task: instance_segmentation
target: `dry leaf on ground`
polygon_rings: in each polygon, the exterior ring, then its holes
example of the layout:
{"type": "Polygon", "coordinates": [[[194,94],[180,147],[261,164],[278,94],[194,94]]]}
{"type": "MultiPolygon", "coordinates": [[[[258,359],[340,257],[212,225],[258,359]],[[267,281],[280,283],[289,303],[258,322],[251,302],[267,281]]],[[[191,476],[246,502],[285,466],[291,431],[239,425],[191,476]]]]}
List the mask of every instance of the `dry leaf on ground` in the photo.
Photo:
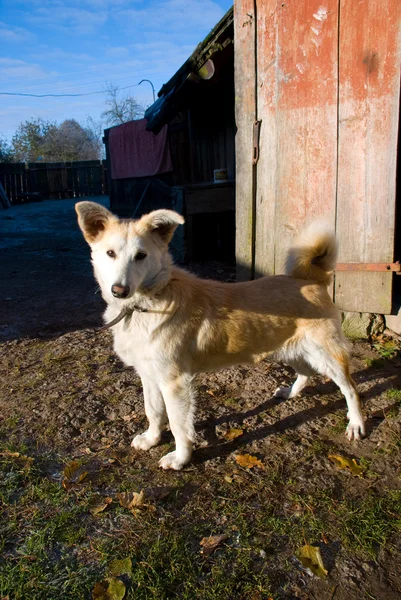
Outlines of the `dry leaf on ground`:
{"type": "Polygon", "coordinates": [[[109,504],[111,504],[113,500],[111,497],[104,497],[99,496],[92,498],[89,505],[89,510],[93,515],[97,515],[105,510],[109,504]]]}
{"type": "Polygon", "coordinates": [[[24,469],[29,469],[33,463],[34,459],[32,456],[27,456],[24,454],[19,453],[21,452],[11,452],[8,450],[3,451],[5,452],[0,452],[0,456],[6,458],[13,458],[18,462],[23,463],[25,464],[21,465],[24,469]]]}
{"type": "Polygon", "coordinates": [[[295,553],[296,557],[299,559],[303,566],[309,569],[313,573],[317,576],[321,578],[326,578],[328,571],[325,569],[319,548],[310,545],[306,545],[299,549],[295,553]]]}
{"type": "Polygon", "coordinates": [[[231,428],[233,429],[228,429],[227,431],[223,433],[224,438],[230,441],[235,439],[243,435],[244,431],[242,429],[236,428],[231,428]]]}
{"type": "Polygon", "coordinates": [[[109,563],[107,570],[107,574],[110,576],[117,577],[125,575],[129,577],[132,575],[132,562],[130,558],[123,559],[115,559],[109,563]]]}
{"type": "Polygon", "coordinates": [[[77,461],[73,461],[64,468],[63,475],[62,486],[67,490],[71,489],[75,485],[81,483],[85,479],[88,474],[88,472],[84,470],[86,468],[80,465],[77,461]]]}
{"type": "Polygon", "coordinates": [[[265,467],[261,460],[256,457],[249,454],[245,454],[243,455],[236,455],[235,458],[238,464],[243,467],[250,469],[256,467],[261,469],[265,469],[265,467]]]}
{"type": "Polygon", "coordinates": [[[113,577],[109,577],[102,581],[95,584],[94,588],[92,592],[92,600],[121,600],[125,597],[126,588],[125,584],[119,579],[113,577]]]}
{"type": "Polygon", "coordinates": [[[219,535],[207,537],[203,538],[200,543],[202,547],[200,553],[206,556],[211,555],[220,544],[228,538],[228,535],[222,534],[224,535],[219,535]]]}
{"type": "Polygon", "coordinates": [[[13,452],[6,450],[1,452],[0,453],[0,457],[17,459],[17,461],[21,461],[26,463],[30,465],[34,460],[34,458],[22,454],[18,452],[13,452]]]}
{"type": "Polygon", "coordinates": [[[139,508],[147,506],[144,501],[145,499],[145,494],[144,489],[138,493],[136,492],[125,492],[116,494],[116,497],[122,507],[127,508],[130,512],[135,513],[137,512],[139,508]]]}
{"type": "Polygon", "coordinates": [[[328,457],[331,462],[339,469],[344,469],[351,473],[355,476],[359,476],[359,477],[363,475],[364,469],[362,466],[358,465],[355,459],[351,459],[337,455],[329,455],[328,457]]]}
{"type": "Polygon", "coordinates": [[[6,450],[7,451],[0,452],[0,456],[5,457],[19,458],[21,456],[19,452],[13,452],[6,450]]]}

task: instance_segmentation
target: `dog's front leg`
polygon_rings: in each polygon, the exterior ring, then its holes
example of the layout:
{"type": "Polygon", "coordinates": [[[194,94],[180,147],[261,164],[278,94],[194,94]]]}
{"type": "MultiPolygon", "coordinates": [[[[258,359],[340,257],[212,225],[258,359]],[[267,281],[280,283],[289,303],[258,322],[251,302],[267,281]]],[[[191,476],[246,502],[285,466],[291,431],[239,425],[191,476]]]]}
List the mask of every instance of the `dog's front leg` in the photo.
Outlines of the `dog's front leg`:
{"type": "Polygon", "coordinates": [[[194,392],[192,386],[192,377],[184,375],[172,380],[165,381],[161,386],[162,392],[166,407],[171,431],[175,439],[176,446],[176,450],[165,455],[159,462],[159,466],[165,469],[181,470],[184,465],[188,463],[191,457],[193,444],[195,440],[195,432],[193,423],[195,406],[194,397],[194,392]]]}
{"type": "Polygon", "coordinates": [[[151,379],[147,377],[141,377],[142,381],[144,398],[145,412],[148,419],[149,425],[148,429],[143,433],[135,436],[131,444],[135,448],[141,450],[148,450],[159,443],[163,431],[167,422],[167,418],[165,406],[162,394],[157,384],[151,379]]]}

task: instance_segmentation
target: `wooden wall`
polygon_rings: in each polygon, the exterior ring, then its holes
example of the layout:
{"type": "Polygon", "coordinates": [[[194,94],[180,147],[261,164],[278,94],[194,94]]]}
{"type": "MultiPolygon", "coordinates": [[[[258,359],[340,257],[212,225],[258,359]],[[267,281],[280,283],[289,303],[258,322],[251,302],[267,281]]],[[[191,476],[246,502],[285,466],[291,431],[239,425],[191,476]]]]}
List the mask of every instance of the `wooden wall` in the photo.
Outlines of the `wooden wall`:
{"type": "MultiPolygon", "coordinates": [[[[297,2],[279,2],[275,0],[238,0],[235,4],[235,62],[237,142],[237,254],[239,279],[245,279],[267,273],[282,273],[286,251],[300,228],[316,218],[323,218],[337,233],[340,245],[339,263],[385,263],[394,260],[397,139],[399,118],[401,34],[401,2],[397,0],[329,0],[323,4],[317,0],[301,0],[297,2]],[[254,165],[252,125],[260,119],[259,160],[254,165]]],[[[393,275],[389,272],[336,272],[334,295],[337,305],[346,310],[387,313],[391,312],[393,275]]]]}

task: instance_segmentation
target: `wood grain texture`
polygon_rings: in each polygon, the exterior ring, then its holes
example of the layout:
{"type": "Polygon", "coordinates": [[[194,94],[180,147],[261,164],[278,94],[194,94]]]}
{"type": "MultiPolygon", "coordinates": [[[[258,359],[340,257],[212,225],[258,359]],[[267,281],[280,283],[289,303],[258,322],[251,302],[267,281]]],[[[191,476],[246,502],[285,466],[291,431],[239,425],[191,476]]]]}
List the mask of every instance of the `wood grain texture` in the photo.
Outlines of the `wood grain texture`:
{"type": "Polygon", "coordinates": [[[253,132],[253,123],[256,118],[255,76],[256,72],[255,39],[255,30],[256,22],[254,0],[237,0],[234,5],[235,85],[235,113],[237,132],[235,141],[237,158],[236,163],[236,245],[237,279],[242,280],[252,279],[253,273],[253,261],[254,227],[253,215],[254,209],[254,168],[252,164],[253,132]]]}
{"type": "MultiPolygon", "coordinates": [[[[400,0],[361,1],[341,0],[339,50],[339,152],[338,175],[337,230],[340,247],[339,262],[392,262],[394,249],[396,161],[399,108],[401,38],[401,4],[400,0]]],[[[390,313],[393,277],[391,273],[343,273],[336,273],[335,288],[335,300],[340,308],[352,311],[390,313]]]]}
{"type": "Polygon", "coordinates": [[[296,233],[312,220],[322,218],[334,228],[335,222],[337,153],[337,100],[338,0],[329,0],[324,5],[318,0],[282,3],[275,0],[266,0],[258,3],[258,94],[257,98],[258,118],[262,118],[260,153],[258,168],[256,206],[256,270],[258,274],[283,272],[286,253],[296,233]]]}

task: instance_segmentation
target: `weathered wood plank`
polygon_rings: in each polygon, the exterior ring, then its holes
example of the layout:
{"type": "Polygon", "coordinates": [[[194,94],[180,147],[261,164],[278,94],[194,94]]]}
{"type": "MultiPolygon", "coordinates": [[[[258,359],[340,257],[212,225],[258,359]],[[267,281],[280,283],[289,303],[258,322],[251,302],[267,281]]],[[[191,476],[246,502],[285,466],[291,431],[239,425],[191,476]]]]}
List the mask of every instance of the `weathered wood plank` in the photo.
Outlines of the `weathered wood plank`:
{"type": "Polygon", "coordinates": [[[260,139],[260,157],[257,170],[256,219],[256,247],[255,268],[256,274],[283,273],[286,253],[296,233],[312,220],[322,218],[334,228],[335,219],[337,155],[337,102],[338,0],[328,0],[324,5],[318,0],[282,3],[275,0],[266,0],[258,3],[257,48],[258,62],[257,115],[262,121],[260,139]]]}
{"type": "MultiPolygon", "coordinates": [[[[392,262],[394,246],[396,160],[399,108],[400,66],[401,44],[401,4],[399,0],[361,1],[342,0],[340,16],[339,111],[339,154],[338,177],[337,230],[340,247],[339,262],[392,262]]],[[[335,290],[335,299],[339,307],[349,311],[391,313],[393,273],[336,273],[335,290]]]]}
{"type": "Polygon", "coordinates": [[[235,51],[234,55],[235,79],[235,114],[237,129],[235,141],[236,153],[239,158],[236,162],[236,246],[237,280],[251,279],[253,275],[254,245],[254,168],[252,164],[252,152],[253,144],[252,127],[256,117],[256,104],[255,75],[256,71],[255,38],[256,18],[254,0],[237,0],[234,4],[234,24],[235,28],[234,43],[235,51]]]}

